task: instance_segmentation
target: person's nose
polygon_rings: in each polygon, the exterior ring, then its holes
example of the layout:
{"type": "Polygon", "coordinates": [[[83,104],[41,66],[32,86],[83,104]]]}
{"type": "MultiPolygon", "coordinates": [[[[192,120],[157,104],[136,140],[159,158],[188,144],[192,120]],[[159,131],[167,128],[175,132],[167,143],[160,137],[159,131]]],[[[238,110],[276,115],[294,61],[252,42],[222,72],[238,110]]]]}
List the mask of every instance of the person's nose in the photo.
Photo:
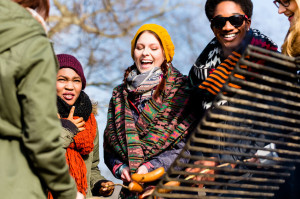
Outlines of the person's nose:
{"type": "Polygon", "coordinates": [[[144,48],[143,53],[144,57],[145,56],[149,55],[149,48],[145,47],[147,48],[144,48]]]}
{"type": "Polygon", "coordinates": [[[65,86],[66,89],[69,90],[73,90],[74,88],[73,81],[67,81],[66,85],[65,86]]]}
{"type": "Polygon", "coordinates": [[[278,11],[279,14],[281,14],[285,12],[286,11],[286,7],[281,4],[279,4],[278,11]]]}
{"type": "Polygon", "coordinates": [[[222,29],[226,31],[230,31],[234,29],[235,27],[228,21],[227,20],[223,28],[222,29]]]}

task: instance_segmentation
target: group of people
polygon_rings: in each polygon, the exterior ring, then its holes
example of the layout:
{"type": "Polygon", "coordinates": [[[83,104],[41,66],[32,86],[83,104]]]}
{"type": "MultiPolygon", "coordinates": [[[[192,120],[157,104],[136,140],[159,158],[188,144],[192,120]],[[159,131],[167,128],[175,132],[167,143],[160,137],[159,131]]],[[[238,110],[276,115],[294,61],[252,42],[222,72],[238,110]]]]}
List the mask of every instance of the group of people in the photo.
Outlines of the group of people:
{"type": "MultiPolygon", "coordinates": [[[[114,184],[102,176],[99,169],[99,136],[96,119],[97,106],[84,91],[86,81],[82,65],[74,56],[67,54],[55,54],[47,36],[46,20],[49,13],[49,0],[0,0],[0,7],[0,83],[0,142],[2,163],[0,167],[0,191],[2,198],[33,198],[76,199],[95,196],[110,196],[114,190],[114,184]]],[[[176,49],[166,28],[156,24],[146,24],[140,27],[131,42],[131,55],[134,63],[125,70],[123,83],[114,88],[108,111],[107,124],[104,133],[104,161],[114,176],[127,184],[131,182],[131,174],[135,173],[144,174],[161,167],[168,169],[183,148],[189,135],[195,128],[205,111],[211,107],[212,102],[225,83],[230,73],[249,44],[277,52],[277,45],[269,38],[258,30],[250,28],[253,6],[251,0],[206,0],[205,12],[215,37],[209,42],[192,67],[188,76],[183,75],[171,64],[176,49]]],[[[287,16],[290,22],[290,26],[280,53],[295,57],[300,55],[298,48],[300,36],[299,13],[300,0],[275,0],[274,4],[278,7],[278,12],[287,16]]],[[[119,198],[137,198],[138,194],[122,189],[119,198]]],[[[210,161],[197,161],[193,164],[211,165],[210,161]]],[[[294,197],[299,191],[294,186],[294,197]]]]}

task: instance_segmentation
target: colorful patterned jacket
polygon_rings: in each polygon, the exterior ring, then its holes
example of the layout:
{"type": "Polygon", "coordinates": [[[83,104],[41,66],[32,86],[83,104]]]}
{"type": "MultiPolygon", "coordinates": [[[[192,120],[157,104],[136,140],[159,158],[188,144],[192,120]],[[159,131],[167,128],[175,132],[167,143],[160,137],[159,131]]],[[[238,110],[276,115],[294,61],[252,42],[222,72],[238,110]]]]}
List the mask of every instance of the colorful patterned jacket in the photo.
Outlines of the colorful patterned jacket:
{"type": "Polygon", "coordinates": [[[115,173],[116,167],[125,164],[129,165],[131,172],[135,172],[138,167],[143,164],[147,166],[151,169],[162,166],[167,169],[180,152],[184,145],[184,139],[193,128],[195,118],[191,111],[191,107],[188,106],[190,91],[188,85],[186,76],[183,76],[175,67],[170,67],[168,71],[167,79],[165,88],[157,100],[151,99],[146,104],[136,123],[128,101],[128,93],[123,83],[113,90],[113,95],[109,105],[107,125],[104,134],[104,155],[105,163],[112,172],[115,173]]]}

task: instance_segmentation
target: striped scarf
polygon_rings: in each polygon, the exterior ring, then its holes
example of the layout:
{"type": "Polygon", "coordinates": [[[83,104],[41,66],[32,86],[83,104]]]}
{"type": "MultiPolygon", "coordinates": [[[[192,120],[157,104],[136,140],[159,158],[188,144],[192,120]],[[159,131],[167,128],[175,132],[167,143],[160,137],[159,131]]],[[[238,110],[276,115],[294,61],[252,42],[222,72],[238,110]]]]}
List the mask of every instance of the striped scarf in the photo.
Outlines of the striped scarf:
{"type": "MultiPolygon", "coordinates": [[[[222,88],[235,66],[238,61],[241,57],[241,55],[249,44],[253,45],[270,50],[277,51],[277,46],[272,40],[255,29],[250,29],[247,33],[238,50],[232,52],[227,58],[222,61],[221,55],[222,51],[222,47],[215,37],[204,50],[198,58],[196,62],[190,72],[189,76],[190,82],[193,86],[197,86],[203,90],[203,94],[204,98],[213,98],[222,88]]],[[[246,70],[252,70],[244,65],[240,65],[240,67],[246,70]]],[[[255,60],[251,59],[251,61],[262,64],[262,60],[255,60]]],[[[238,86],[233,84],[229,84],[230,87],[241,88],[238,86]]],[[[236,77],[242,79],[246,78],[240,75],[235,75],[236,77]]],[[[250,56],[245,58],[250,60],[250,56]]]]}
{"type": "Polygon", "coordinates": [[[148,92],[152,89],[159,84],[162,78],[162,72],[160,68],[156,67],[155,67],[151,69],[151,70],[144,73],[138,74],[138,72],[136,68],[132,70],[129,74],[127,78],[127,89],[138,94],[144,94],[148,92]]]}
{"type": "Polygon", "coordinates": [[[152,98],[147,102],[136,123],[135,121],[128,101],[128,93],[123,84],[115,88],[110,103],[108,113],[108,120],[104,135],[104,147],[105,153],[111,153],[115,154],[125,163],[129,165],[131,172],[135,172],[138,167],[152,157],[176,145],[179,141],[185,137],[188,132],[189,128],[194,121],[194,116],[188,113],[186,108],[189,100],[189,88],[185,77],[177,70],[171,66],[169,66],[165,89],[156,100],[152,98]]]}
{"type": "Polygon", "coordinates": [[[140,110],[143,109],[143,104],[150,99],[157,86],[161,81],[163,75],[161,70],[159,67],[155,67],[151,69],[151,70],[144,73],[138,74],[138,72],[136,68],[132,70],[128,76],[127,81],[127,89],[129,92],[132,98],[134,98],[134,103],[136,107],[140,110]]]}

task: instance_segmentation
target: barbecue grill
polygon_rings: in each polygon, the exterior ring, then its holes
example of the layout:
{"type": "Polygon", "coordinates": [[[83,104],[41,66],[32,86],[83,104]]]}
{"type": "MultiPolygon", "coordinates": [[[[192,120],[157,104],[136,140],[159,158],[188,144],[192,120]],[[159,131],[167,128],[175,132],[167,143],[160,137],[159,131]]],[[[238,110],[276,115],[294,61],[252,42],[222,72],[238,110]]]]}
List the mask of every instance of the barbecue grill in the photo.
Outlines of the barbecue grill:
{"type": "Polygon", "coordinates": [[[211,108],[207,110],[195,130],[188,139],[185,147],[161,180],[150,198],[272,198],[292,174],[296,165],[300,163],[300,130],[299,126],[300,122],[300,91],[298,71],[300,59],[288,57],[281,54],[253,46],[249,46],[230,75],[221,92],[215,97],[211,108]],[[194,162],[205,161],[216,162],[213,166],[198,164],[194,162]],[[201,172],[188,172],[186,168],[199,168],[201,172]],[[179,186],[164,185],[172,181],[179,182],[179,186]],[[182,163],[182,158],[191,160],[188,164],[182,163]],[[242,76],[246,79],[238,78],[242,76]],[[238,86],[232,87],[233,84],[238,86]],[[223,102],[221,106],[219,102],[223,102]]]}

